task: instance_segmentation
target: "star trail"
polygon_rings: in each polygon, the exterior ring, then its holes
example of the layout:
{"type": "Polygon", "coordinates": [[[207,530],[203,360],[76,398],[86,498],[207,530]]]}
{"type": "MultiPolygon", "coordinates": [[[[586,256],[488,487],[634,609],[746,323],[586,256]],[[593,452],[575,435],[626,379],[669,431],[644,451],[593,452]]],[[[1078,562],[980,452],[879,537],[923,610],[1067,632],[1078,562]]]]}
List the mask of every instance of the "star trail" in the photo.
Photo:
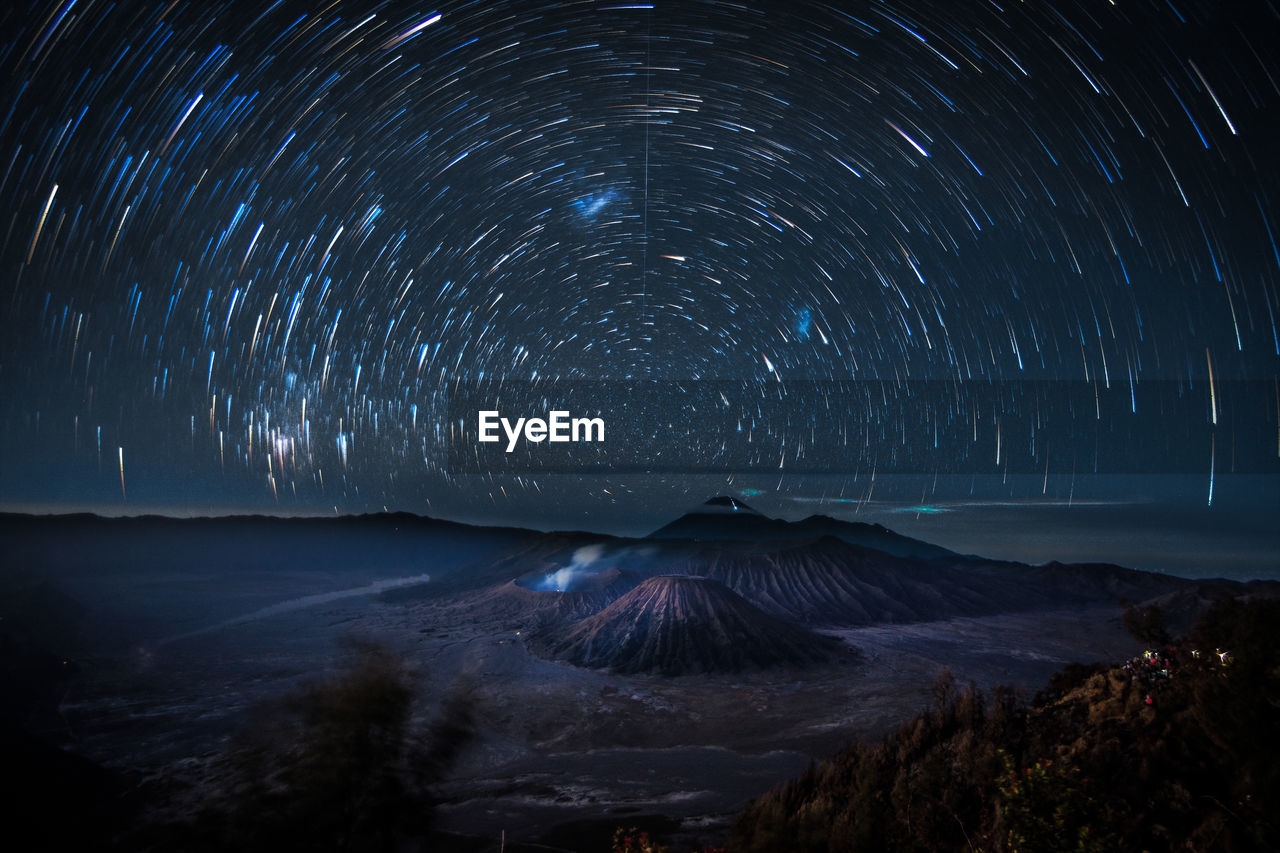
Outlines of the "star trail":
{"type": "MultiPolygon", "coordinates": [[[[9,5],[0,16],[0,264],[6,293],[0,356],[3,498],[8,505],[149,502],[181,509],[216,503],[329,511],[389,507],[428,511],[451,500],[483,507],[543,500],[538,468],[492,472],[467,431],[494,388],[552,409],[558,381],[586,382],[618,441],[591,471],[745,471],[840,473],[865,497],[877,472],[1027,474],[1038,486],[1091,470],[1196,473],[1205,505],[1224,472],[1276,475],[1280,449],[1280,173],[1274,160],[1280,133],[1280,13],[1271,2],[757,2],[187,3],[68,1],[9,5]],[[662,387],[651,408],[634,403],[648,382],[662,387]]],[[[595,483],[592,495],[612,501],[628,489],[595,483]]]]}

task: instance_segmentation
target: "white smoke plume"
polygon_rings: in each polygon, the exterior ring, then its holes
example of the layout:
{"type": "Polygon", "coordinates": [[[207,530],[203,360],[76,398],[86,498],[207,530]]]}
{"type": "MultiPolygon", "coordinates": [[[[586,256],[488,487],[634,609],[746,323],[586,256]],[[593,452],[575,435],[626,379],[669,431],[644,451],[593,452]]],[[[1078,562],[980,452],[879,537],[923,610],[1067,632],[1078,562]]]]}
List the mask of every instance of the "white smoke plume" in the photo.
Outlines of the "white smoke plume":
{"type": "Polygon", "coordinates": [[[581,547],[574,551],[569,565],[554,572],[548,573],[536,587],[540,590],[566,591],[583,578],[595,573],[591,567],[604,556],[604,545],[594,544],[581,547]]]}

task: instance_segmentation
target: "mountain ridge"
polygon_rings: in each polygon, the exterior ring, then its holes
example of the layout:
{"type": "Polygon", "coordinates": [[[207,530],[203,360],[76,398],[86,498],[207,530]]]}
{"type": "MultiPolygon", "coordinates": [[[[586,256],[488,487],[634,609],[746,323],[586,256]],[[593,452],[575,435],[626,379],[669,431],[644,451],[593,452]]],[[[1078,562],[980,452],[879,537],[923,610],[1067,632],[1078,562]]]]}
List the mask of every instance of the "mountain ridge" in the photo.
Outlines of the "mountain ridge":
{"type": "Polygon", "coordinates": [[[929,559],[954,559],[962,556],[943,547],[899,534],[877,523],[845,521],[817,513],[798,521],[770,518],[732,497],[718,496],[707,501],[700,507],[679,517],[649,533],[645,538],[652,540],[726,540],[756,542],[805,540],[830,535],[856,545],[873,548],[893,555],[929,559]]]}

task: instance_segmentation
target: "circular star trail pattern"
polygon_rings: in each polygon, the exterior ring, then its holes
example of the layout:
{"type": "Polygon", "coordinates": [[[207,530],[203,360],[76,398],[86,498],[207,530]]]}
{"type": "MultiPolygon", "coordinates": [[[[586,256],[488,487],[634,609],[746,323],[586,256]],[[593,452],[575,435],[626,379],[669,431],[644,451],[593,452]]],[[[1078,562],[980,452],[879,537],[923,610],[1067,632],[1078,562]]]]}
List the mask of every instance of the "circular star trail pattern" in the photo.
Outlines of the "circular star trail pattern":
{"type": "MultiPolygon", "coordinates": [[[[1001,412],[965,411],[963,384],[1038,380],[1129,386],[1149,381],[1274,380],[1280,353],[1280,199],[1274,162],[1280,89],[1278,13],[1270,3],[1126,2],[608,3],[121,3],[63,0],[6,7],[0,45],[4,92],[0,117],[0,263],[7,292],[0,365],[11,501],[45,470],[70,493],[106,479],[124,500],[133,465],[185,472],[170,500],[199,503],[201,483],[234,474],[248,493],[323,507],[356,499],[413,505],[449,479],[446,448],[459,440],[448,397],[461,382],[649,379],[844,380],[956,382],[954,411],[858,432],[858,452],[874,458],[883,442],[909,458],[936,451],[939,419],[986,444],[1001,412]]],[[[803,418],[787,427],[757,423],[760,434],[804,430],[803,418]]],[[[1262,408],[1248,416],[1272,431],[1276,412],[1262,408]]],[[[1196,438],[1197,465],[1216,452],[1196,438]]]]}

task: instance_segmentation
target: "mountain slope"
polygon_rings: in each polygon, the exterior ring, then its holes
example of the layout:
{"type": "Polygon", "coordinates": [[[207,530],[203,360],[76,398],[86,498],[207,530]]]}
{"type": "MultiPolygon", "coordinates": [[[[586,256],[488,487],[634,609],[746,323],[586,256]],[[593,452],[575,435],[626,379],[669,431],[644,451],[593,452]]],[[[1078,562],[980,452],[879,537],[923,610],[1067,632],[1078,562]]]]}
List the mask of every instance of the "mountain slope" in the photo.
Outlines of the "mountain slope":
{"type": "Polygon", "coordinates": [[[984,698],[971,688],[958,690],[946,670],[934,684],[935,704],[878,743],[858,743],[748,804],[729,835],[728,848],[743,853],[839,853],[870,850],[972,851],[978,838],[988,850],[1087,851],[1117,850],[1180,851],[1256,851],[1280,849],[1276,804],[1280,801],[1280,743],[1276,722],[1280,693],[1274,650],[1280,643],[1280,600],[1217,601],[1183,639],[1162,649],[1154,659],[1143,655],[1118,666],[1073,664],[1053,677],[1031,706],[1020,705],[1013,690],[1000,687],[984,698]],[[1230,649],[1226,664],[1209,649],[1230,649]]]}
{"type": "Polygon", "coordinates": [[[810,625],[843,626],[922,621],[1127,599],[1139,601],[1186,586],[1185,580],[1109,566],[1033,566],[962,559],[949,561],[902,558],[827,537],[813,542],[749,548],[703,548],[682,565],[683,570],[718,580],[769,614],[810,625]]]}
{"type": "Polygon", "coordinates": [[[620,673],[656,672],[665,675],[716,672],[728,672],[787,665],[802,666],[828,660],[840,646],[839,642],[812,633],[765,613],[714,579],[685,576],[661,576],[648,579],[597,614],[565,630],[545,633],[533,640],[534,651],[587,668],[608,668],[620,673]]]}

